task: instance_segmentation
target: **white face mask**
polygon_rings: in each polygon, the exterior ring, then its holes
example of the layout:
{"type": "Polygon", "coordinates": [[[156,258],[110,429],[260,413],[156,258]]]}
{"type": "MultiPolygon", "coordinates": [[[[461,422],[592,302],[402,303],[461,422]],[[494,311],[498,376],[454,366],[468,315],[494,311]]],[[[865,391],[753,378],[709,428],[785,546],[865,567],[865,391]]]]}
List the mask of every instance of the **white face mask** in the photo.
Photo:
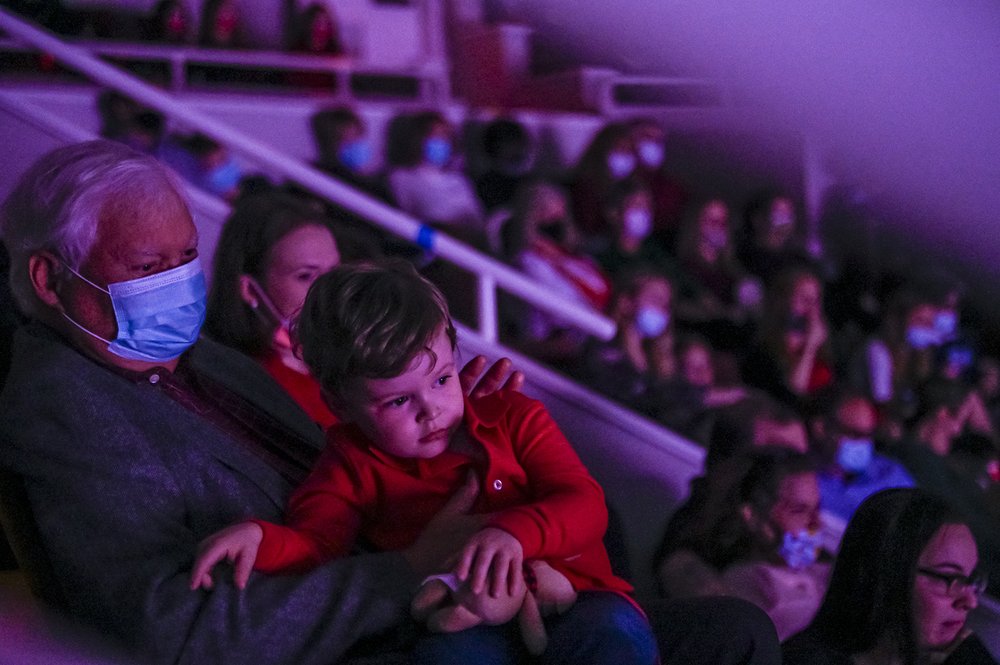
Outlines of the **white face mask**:
{"type": "Polygon", "coordinates": [[[652,223],[652,218],[651,213],[647,210],[639,208],[634,208],[625,212],[624,219],[624,230],[627,235],[634,238],[643,239],[647,237],[651,231],[652,223]]]}
{"type": "Polygon", "coordinates": [[[661,166],[664,160],[665,154],[664,146],[658,142],[650,140],[645,140],[638,143],[637,150],[639,158],[645,166],[652,169],[661,166]]]}
{"type": "Polygon", "coordinates": [[[670,319],[670,314],[657,308],[647,306],[643,306],[637,311],[635,322],[636,327],[640,333],[645,338],[659,337],[668,327],[670,319]]]}
{"type": "Polygon", "coordinates": [[[631,153],[625,152],[613,152],[608,155],[607,162],[608,170],[612,177],[618,180],[624,179],[633,173],[636,165],[635,158],[631,153]]]}

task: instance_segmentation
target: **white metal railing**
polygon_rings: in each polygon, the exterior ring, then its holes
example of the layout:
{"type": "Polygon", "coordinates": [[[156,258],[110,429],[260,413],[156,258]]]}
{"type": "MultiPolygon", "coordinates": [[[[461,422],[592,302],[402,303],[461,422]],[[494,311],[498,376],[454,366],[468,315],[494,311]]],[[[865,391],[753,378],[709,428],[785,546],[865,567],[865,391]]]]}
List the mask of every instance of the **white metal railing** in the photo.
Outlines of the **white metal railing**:
{"type": "Polygon", "coordinates": [[[606,340],[614,335],[616,327],[611,320],[587,307],[549,298],[547,293],[524,275],[366,194],[360,192],[297,160],[285,155],[266,144],[185,105],[160,90],[101,61],[80,48],[66,43],[0,8],[0,27],[10,35],[49,54],[64,65],[103,85],[117,90],[243,154],[254,162],[322,197],[338,204],[388,231],[434,251],[436,256],[478,275],[479,333],[490,342],[497,339],[496,287],[502,288],[536,307],[552,314],[587,333],[606,340]]]}
{"type": "MultiPolygon", "coordinates": [[[[237,69],[245,71],[269,72],[304,72],[329,74],[333,82],[328,92],[333,98],[346,100],[361,97],[364,93],[354,93],[353,82],[357,76],[385,80],[404,78],[413,79],[416,89],[413,95],[374,92],[369,94],[402,98],[426,104],[442,103],[447,97],[448,91],[447,71],[443,64],[430,60],[414,64],[407,68],[388,68],[359,64],[350,56],[292,54],[272,51],[230,50],[159,44],[125,43],[91,40],[67,40],[72,44],[92,54],[108,59],[138,63],[163,64],[167,74],[167,87],[175,92],[192,88],[191,73],[196,67],[237,69]]],[[[33,52],[35,48],[13,39],[0,39],[0,52],[33,52]]],[[[288,83],[289,87],[295,87],[295,83],[288,83]]]]}

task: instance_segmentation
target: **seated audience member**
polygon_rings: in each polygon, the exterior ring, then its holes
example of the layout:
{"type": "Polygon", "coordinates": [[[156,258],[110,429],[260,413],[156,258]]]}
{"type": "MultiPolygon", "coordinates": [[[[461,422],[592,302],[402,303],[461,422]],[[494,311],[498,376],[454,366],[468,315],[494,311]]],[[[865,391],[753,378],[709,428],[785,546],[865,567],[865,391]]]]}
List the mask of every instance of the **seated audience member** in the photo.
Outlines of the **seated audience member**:
{"type": "Polygon", "coordinates": [[[390,134],[388,181],[393,198],[402,210],[430,224],[447,228],[448,232],[463,239],[479,243],[484,232],[484,213],[471,182],[462,171],[455,167],[452,125],[444,115],[435,111],[428,111],[397,119],[390,134]]]}
{"type": "Polygon", "coordinates": [[[739,403],[747,397],[748,391],[740,385],[726,386],[717,384],[713,351],[708,341],[696,334],[682,334],[672,346],[672,354],[676,360],[677,371],[671,376],[656,370],[659,364],[654,357],[657,351],[656,345],[650,349],[654,377],[648,390],[644,410],[652,417],[682,434],[707,445],[717,414],[739,403]]]}
{"type": "Polygon", "coordinates": [[[626,179],[634,174],[637,166],[632,136],[628,126],[622,123],[610,123],[602,128],[591,141],[578,161],[570,180],[570,192],[573,214],[585,238],[589,239],[609,234],[602,216],[604,203],[607,199],[610,188],[616,183],[626,179]]]}
{"type": "Polygon", "coordinates": [[[310,123],[318,157],[315,164],[317,168],[384,201],[392,202],[386,183],[374,171],[374,152],[371,141],[366,135],[366,127],[362,117],[349,107],[324,108],[312,116],[310,123]]]}
{"type": "Polygon", "coordinates": [[[503,491],[482,496],[476,511],[489,514],[482,529],[468,540],[444,584],[455,594],[452,602],[442,587],[437,603],[424,604],[423,597],[436,591],[422,587],[413,606],[416,617],[441,634],[419,640],[412,662],[434,664],[464,656],[492,662],[520,661],[527,655],[509,609],[538,604],[545,625],[521,621],[528,651],[552,663],[655,663],[658,659],[649,624],[628,595],[632,586],[614,575],[602,539],[608,523],[604,495],[541,404],[515,392],[498,392],[479,400],[465,400],[455,375],[456,332],[443,295],[405,261],[339,266],[319,279],[309,291],[298,325],[303,357],[322,384],[325,396],[344,424],[328,430],[328,450],[290,499],[283,525],[261,520],[246,521],[211,536],[201,546],[192,573],[192,587],[214,585],[209,571],[223,558],[237,560],[236,585],[245,587],[252,569],[271,574],[301,572],[347,555],[358,536],[377,549],[398,550],[411,546],[435,512],[466,483],[467,477],[504,477],[503,491]],[[522,565],[530,567],[539,581],[538,594],[526,590],[522,565]],[[464,597],[469,593],[496,599],[482,611],[464,597]]]}
{"type": "Polygon", "coordinates": [[[204,47],[227,49],[241,48],[245,45],[240,13],[241,9],[237,0],[206,0],[202,8],[198,44],[204,47]]]}
{"type": "MultiPolygon", "coordinates": [[[[198,336],[204,309],[204,279],[197,260],[197,235],[177,181],[159,162],[114,142],[96,141],[55,149],[28,169],[3,203],[0,230],[11,255],[10,288],[32,322],[16,331],[10,375],[0,399],[0,469],[18,482],[37,531],[39,552],[46,552],[51,585],[62,609],[131,648],[142,662],[330,663],[372,650],[409,649],[405,624],[413,589],[426,574],[436,571],[481,525],[480,518],[464,514],[475,498],[467,487],[406,551],[348,556],[298,576],[263,576],[243,591],[222,579],[211,593],[192,593],[188,588],[194,543],[250,514],[275,522],[293,487],[303,480],[324,444],[320,429],[257,364],[240,353],[198,336]]],[[[774,635],[756,612],[736,602],[646,604],[664,663],[779,663],[774,635]]],[[[458,376],[464,382],[483,367],[476,361],[458,376]]]]}
{"type": "Polygon", "coordinates": [[[861,505],[847,526],[823,602],[808,628],[785,643],[783,651],[785,665],[839,665],[889,663],[940,663],[944,665],[988,665],[996,662],[965,623],[970,611],[974,610],[986,585],[979,573],[977,545],[965,521],[950,510],[942,500],[920,489],[889,489],[873,495],[861,505]]]}
{"type": "Polygon", "coordinates": [[[171,150],[159,154],[160,158],[184,178],[197,187],[229,202],[234,202],[240,192],[240,182],[244,174],[238,162],[226,147],[201,134],[195,134],[184,138],[171,139],[171,150]]]}
{"type": "Polygon", "coordinates": [[[750,200],[746,207],[743,232],[740,244],[740,259],[747,270],[768,285],[774,276],[786,269],[798,265],[808,265],[812,258],[807,250],[804,230],[801,226],[794,201],[783,193],[768,191],[759,194],[750,200]]]}
{"type": "Polygon", "coordinates": [[[501,118],[491,122],[481,131],[481,150],[485,163],[481,173],[475,179],[476,192],[486,211],[491,213],[500,208],[510,207],[519,188],[531,179],[535,156],[535,148],[533,136],[521,123],[509,118],[501,118]]]}
{"type": "Polygon", "coordinates": [[[652,194],[642,179],[630,178],[611,185],[603,205],[603,214],[605,234],[599,238],[590,238],[592,253],[601,265],[612,277],[640,263],[649,265],[666,274],[674,272],[674,263],[658,243],[650,238],[653,216],[653,205],[652,194]]]}
{"type": "Polygon", "coordinates": [[[310,285],[321,275],[340,263],[341,255],[332,224],[321,208],[287,193],[271,192],[241,198],[224,226],[216,248],[212,286],[203,330],[209,337],[253,357],[288,392],[304,411],[324,429],[336,421],[320,395],[319,386],[293,348],[292,326],[310,285]]]}
{"type": "Polygon", "coordinates": [[[880,410],[888,428],[898,429],[916,413],[919,387],[933,376],[936,350],[940,342],[940,337],[934,326],[937,309],[929,297],[919,293],[908,287],[901,287],[891,297],[879,333],[869,339],[851,361],[848,378],[850,385],[868,395],[880,410]]]}
{"type": "Polygon", "coordinates": [[[685,220],[678,243],[677,259],[679,296],[676,307],[680,322],[706,336],[716,348],[729,351],[743,346],[762,296],[759,283],[749,278],[736,257],[728,205],[721,200],[711,199],[696,207],[693,214],[685,220]]]}
{"type": "Polygon", "coordinates": [[[1000,362],[993,356],[982,356],[976,363],[974,375],[974,382],[975,388],[986,409],[995,431],[1000,427],[1000,362]]]}
{"type": "MultiPolygon", "coordinates": [[[[501,230],[504,258],[537,282],[539,286],[555,298],[603,311],[611,298],[611,283],[599,266],[588,256],[578,251],[579,235],[569,212],[565,195],[557,186],[542,182],[536,182],[525,186],[519,191],[511,217],[501,230]]],[[[515,307],[512,324],[515,343],[529,353],[547,362],[557,364],[577,362],[585,340],[582,332],[549,314],[522,305],[515,307]]]]}
{"type": "MultiPolygon", "coordinates": [[[[586,351],[582,378],[592,388],[633,408],[639,408],[646,403],[654,374],[649,347],[657,340],[672,339],[671,313],[672,287],[669,280],[654,269],[640,265],[619,276],[607,314],[617,325],[616,336],[607,342],[590,341],[586,351]]],[[[673,374],[673,367],[667,368],[668,363],[660,363],[661,374],[673,374]]],[[[659,353],[672,355],[671,349],[661,349],[659,353]]]]}
{"type": "Polygon", "coordinates": [[[823,287],[818,277],[809,268],[793,266],[780,273],[769,286],[765,298],[764,311],[758,331],[758,339],[743,364],[743,378],[746,383],[766,391],[773,396],[808,414],[834,386],[834,364],[828,341],[829,329],[823,309],[823,287]]]}
{"type": "Polygon", "coordinates": [[[192,19],[183,0],[159,0],[150,16],[146,19],[143,32],[143,37],[147,42],[181,45],[192,43],[193,33],[192,19]]]}
{"type": "Polygon", "coordinates": [[[320,3],[312,3],[295,17],[291,32],[288,50],[313,55],[339,55],[344,52],[338,32],[338,26],[328,6],[320,3]]]}
{"type": "Polygon", "coordinates": [[[806,626],[822,599],[830,566],[820,560],[821,550],[818,531],[820,496],[815,471],[808,457],[784,448],[762,448],[728,461],[715,469],[717,476],[709,478],[709,496],[696,511],[680,513],[680,519],[668,526],[666,538],[659,551],[656,570],[661,591],[669,597],[727,594],[750,600],[766,611],[776,625],[779,639],[785,639],[806,626]]]}
{"type": "Polygon", "coordinates": [[[814,432],[823,464],[819,474],[823,509],[846,521],[867,497],[881,490],[896,487],[912,487],[915,483],[901,463],[875,450],[874,439],[878,415],[870,399],[858,394],[845,393],[833,402],[828,416],[814,420],[814,432]]]}
{"type": "Polygon", "coordinates": [[[637,160],[636,176],[644,181],[652,196],[653,206],[653,236],[659,244],[671,253],[675,250],[684,208],[687,202],[688,195],[681,183],[666,172],[667,136],[661,124],[650,118],[636,118],[629,123],[633,143],[637,160]]]}

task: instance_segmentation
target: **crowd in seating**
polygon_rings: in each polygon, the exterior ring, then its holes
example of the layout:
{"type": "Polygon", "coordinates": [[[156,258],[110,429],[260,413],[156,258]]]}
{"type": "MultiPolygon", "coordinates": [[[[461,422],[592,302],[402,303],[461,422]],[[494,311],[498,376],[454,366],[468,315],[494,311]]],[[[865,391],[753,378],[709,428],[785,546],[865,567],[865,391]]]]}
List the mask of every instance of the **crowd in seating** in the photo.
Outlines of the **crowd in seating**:
{"type": "MultiPolygon", "coordinates": [[[[858,281],[808,237],[794,193],[774,190],[737,202],[721,191],[706,195],[666,168],[671,136],[652,118],[608,123],[597,132],[577,163],[557,173],[539,171],[531,133],[513,118],[499,117],[475,133],[481,143],[464,145],[447,116],[435,110],[401,114],[389,126],[385,159],[376,158],[363,118],[351,108],[327,108],[312,117],[317,168],[524,272],[550,294],[609,316],[618,331],[610,341],[591,338],[555,316],[515,301],[501,301],[501,341],[705,447],[705,471],[667,524],[653,565],[661,593],[672,599],[734,594],[757,604],[772,618],[790,662],[847,662],[861,654],[872,663],[942,649],[949,663],[992,662],[976,641],[955,642],[984,585],[979,570],[1000,571],[1000,439],[1000,362],[989,355],[963,309],[963,284],[950,276],[917,269],[892,277],[881,290],[850,290],[858,281]],[[961,619],[947,638],[922,633],[944,596],[961,619]],[[820,538],[820,513],[847,525],[840,548],[820,538]],[[865,318],[831,308],[827,295],[867,302],[865,318]],[[850,619],[852,599],[872,605],[864,619],[850,619]],[[951,551],[960,565],[942,569],[939,550],[951,551]],[[904,607],[903,620],[878,617],[889,607],[904,607]]],[[[296,349],[296,316],[313,281],[341,262],[399,256],[411,261],[457,301],[469,290],[426,249],[386,236],[329,202],[319,201],[290,184],[270,182],[206,136],[167,134],[163,117],[114,92],[100,96],[101,134],[167,164],[186,181],[233,204],[214,258],[204,335],[251,357],[324,429],[338,421],[296,349]]],[[[206,2],[199,43],[228,49],[243,46],[234,1],[206,2]]],[[[295,24],[293,49],[340,53],[335,19],[311,6],[295,24]]],[[[148,38],[176,42],[194,39],[182,4],[163,0],[148,38]]]]}

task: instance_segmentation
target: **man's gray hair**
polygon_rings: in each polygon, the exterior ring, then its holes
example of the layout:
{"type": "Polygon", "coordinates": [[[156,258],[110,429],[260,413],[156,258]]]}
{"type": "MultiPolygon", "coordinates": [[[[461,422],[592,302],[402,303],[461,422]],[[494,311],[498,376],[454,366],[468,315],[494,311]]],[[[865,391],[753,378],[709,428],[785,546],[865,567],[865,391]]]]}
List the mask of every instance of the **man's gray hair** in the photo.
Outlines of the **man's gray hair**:
{"type": "Polygon", "coordinates": [[[96,140],[58,148],[44,155],[24,173],[0,209],[0,234],[11,258],[10,286],[18,305],[28,315],[38,315],[40,306],[30,279],[28,265],[31,255],[42,250],[52,252],[76,271],[86,260],[97,238],[99,218],[108,206],[133,211],[161,209],[179,200],[186,207],[186,199],[177,177],[154,158],[112,141],[96,140]]]}

